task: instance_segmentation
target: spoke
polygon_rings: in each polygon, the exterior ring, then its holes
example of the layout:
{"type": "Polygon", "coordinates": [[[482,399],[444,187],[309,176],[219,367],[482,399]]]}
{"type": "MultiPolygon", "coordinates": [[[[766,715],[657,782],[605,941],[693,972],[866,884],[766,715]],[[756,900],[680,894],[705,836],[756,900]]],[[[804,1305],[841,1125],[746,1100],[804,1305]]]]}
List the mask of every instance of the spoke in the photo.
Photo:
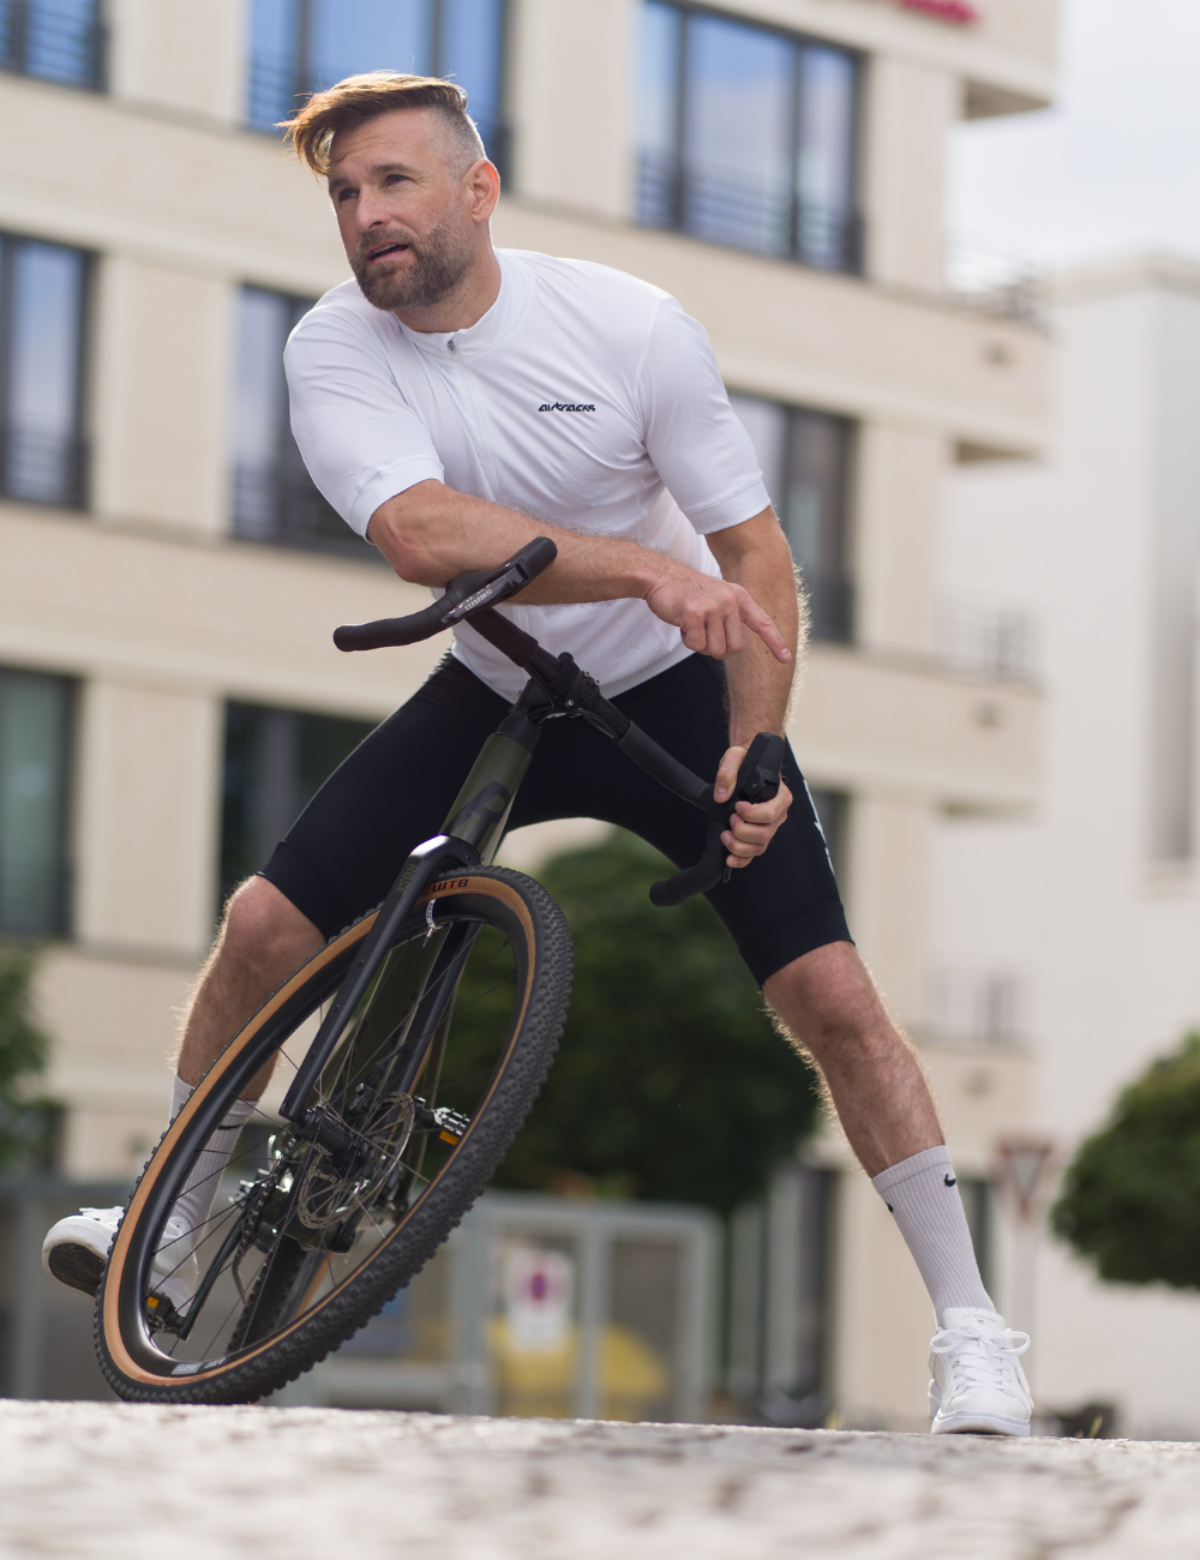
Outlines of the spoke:
{"type": "MultiPolygon", "coordinates": [[[[402,983],[393,987],[398,1015],[392,1029],[388,1000],[368,1019],[378,981],[356,1010],[309,1098],[355,1138],[346,1169],[255,1100],[245,1125],[253,1137],[194,1189],[235,1175],[245,1186],[186,1235],[187,1252],[174,1261],[167,1241],[155,1259],[174,1262],[159,1283],[185,1271],[194,1254],[208,1292],[187,1338],[161,1331],[154,1336],[164,1361],[202,1365],[229,1353],[260,1346],[349,1282],[402,1227],[415,1205],[453,1163],[458,1146],[412,1129],[410,1095],[400,1093],[393,1082],[419,1053],[411,1022],[418,1011],[432,1018],[422,1065],[431,1108],[448,1098],[465,1118],[474,1118],[513,1019],[520,990],[519,957],[510,938],[486,918],[453,914],[438,925],[464,940],[450,944],[459,951],[406,1003],[402,983]],[[327,1243],[340,1226],[355,1230],[350,1250],[336,1253],[327,1243]],[[289,1237],[301,1208],[313,1246],[289,1237]],[[273,1134],[274,1150],[263,1150],[259,1133],[273,1134]],[[455,1022],[447,1027],[446,1014],[452,1001],[455,1022]],[[359,1060],[355,1055],[358,1035],[365,1037],[359,1060]],[[262,1210],[269,1205],[271,1224],[263,1223],[262,1210]]],[[[272,1071],[271,1100],[296,1072],[336,994],[334,990],[293,1024],[281,1025],[245,1062],[272,1071]]],[[[388,952],[404,957],[404,941],[388,952]]]]}

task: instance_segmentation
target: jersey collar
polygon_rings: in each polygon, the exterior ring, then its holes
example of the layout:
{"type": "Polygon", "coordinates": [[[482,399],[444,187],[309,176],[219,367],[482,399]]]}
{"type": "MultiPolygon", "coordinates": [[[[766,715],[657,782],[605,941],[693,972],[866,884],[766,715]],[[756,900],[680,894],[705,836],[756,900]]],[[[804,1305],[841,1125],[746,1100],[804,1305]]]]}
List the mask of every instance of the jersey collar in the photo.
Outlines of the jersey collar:
{"type": "Polygon", "coordinates": [[[397,320],[404,335],[419,351],[444,359],[450,352],[464,358],[481,356],[503,343],[517,327],[528,303],[530,284],[523,267],[506,251],[496,251],[501,273],[501,284],[497,297],[491,306],[473,326],[450,333],[416,332],[397,320]]]}

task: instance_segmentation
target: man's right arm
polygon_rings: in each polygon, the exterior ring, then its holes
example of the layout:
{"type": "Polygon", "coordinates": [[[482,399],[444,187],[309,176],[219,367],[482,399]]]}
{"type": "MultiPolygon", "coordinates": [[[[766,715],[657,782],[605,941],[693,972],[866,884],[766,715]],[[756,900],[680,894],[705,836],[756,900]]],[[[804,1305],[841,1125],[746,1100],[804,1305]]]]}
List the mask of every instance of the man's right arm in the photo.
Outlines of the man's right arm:
{"type": "Polygon", "coordinates": [[[403,580],[438,587],[463,571],[494,567],[538,535],[549,536],[558,546],[558,560],[517,598],[524,603],[543,605],[633,598],[644,600],[657,617],[679,629],[686,648],[720,658],[740,651],[746,643],[746,629],[759,636],[778,662],[791,660],[791,651],[775,624],[741,585],[708,575],[628,540],[587,536],[534,520],[518,512],[427,479],[386,501],[373,513],[366,534],[403,580]]]}

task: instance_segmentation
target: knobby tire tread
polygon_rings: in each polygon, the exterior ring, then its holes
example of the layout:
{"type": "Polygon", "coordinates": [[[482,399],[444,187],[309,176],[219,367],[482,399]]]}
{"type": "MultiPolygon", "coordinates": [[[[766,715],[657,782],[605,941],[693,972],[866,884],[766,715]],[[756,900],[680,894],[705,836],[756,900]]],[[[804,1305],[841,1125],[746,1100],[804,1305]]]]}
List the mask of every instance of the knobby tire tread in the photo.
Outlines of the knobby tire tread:
{"type": "MultiPolygon", "coordinates": [[[[507,868],[476,869],[467,876],[499,878],[517,889],[531,913],[536,974],[525,1019],[491,1101],[437,1182],[436,1196],[429,1196],[404,1225],[403,1238],[383,1247],[342,1294],[331,1297],[316,1316],[263,1355],[208,1380],[191,1383],[175,1380],[158,1385],[130,1381],[110,1360],[105,1340],[104,1300],[109,1264],[105,1265],[96,1299],[93,1334],[101,1370],[117,1395],[127,1401],[223,1405],[253,1403],[299,1378],[371,1321],[424,1267],[477,1200],[522,1126],[552,1065],[564,1024],[573,964],[570,934],[559,906],[539,883],[507,868]]],[[[130,1194],[130,1203],[158,1152],[156,1146],[130,1194]]],[[[273,999],[268,998],[243,1028],[242,1034],[273,999]]],[[[348,932],[371,918],[372,911],[346,927],[348,932]]],[[[196,1087],[199,1093],[213,1067],[209,1068],[196,1087]]]]}

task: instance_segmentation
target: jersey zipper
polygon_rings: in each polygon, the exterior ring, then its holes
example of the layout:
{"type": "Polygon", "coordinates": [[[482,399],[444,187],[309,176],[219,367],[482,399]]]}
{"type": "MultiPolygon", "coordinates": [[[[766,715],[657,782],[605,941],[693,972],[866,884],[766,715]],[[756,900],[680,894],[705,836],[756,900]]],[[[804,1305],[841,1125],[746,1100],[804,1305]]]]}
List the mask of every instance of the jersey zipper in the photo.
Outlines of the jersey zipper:
{"type": "Polygon", "coordinates": [[[472,437],[485,470],[491,491],[488,495],[493,502],[499,502],[499,487],[494,457],[488,433],[488,424],[472,373],[467,363],[461,356],[452,338],[448,345],[450,357],[463,386],[472,416],[472,437]]]}

